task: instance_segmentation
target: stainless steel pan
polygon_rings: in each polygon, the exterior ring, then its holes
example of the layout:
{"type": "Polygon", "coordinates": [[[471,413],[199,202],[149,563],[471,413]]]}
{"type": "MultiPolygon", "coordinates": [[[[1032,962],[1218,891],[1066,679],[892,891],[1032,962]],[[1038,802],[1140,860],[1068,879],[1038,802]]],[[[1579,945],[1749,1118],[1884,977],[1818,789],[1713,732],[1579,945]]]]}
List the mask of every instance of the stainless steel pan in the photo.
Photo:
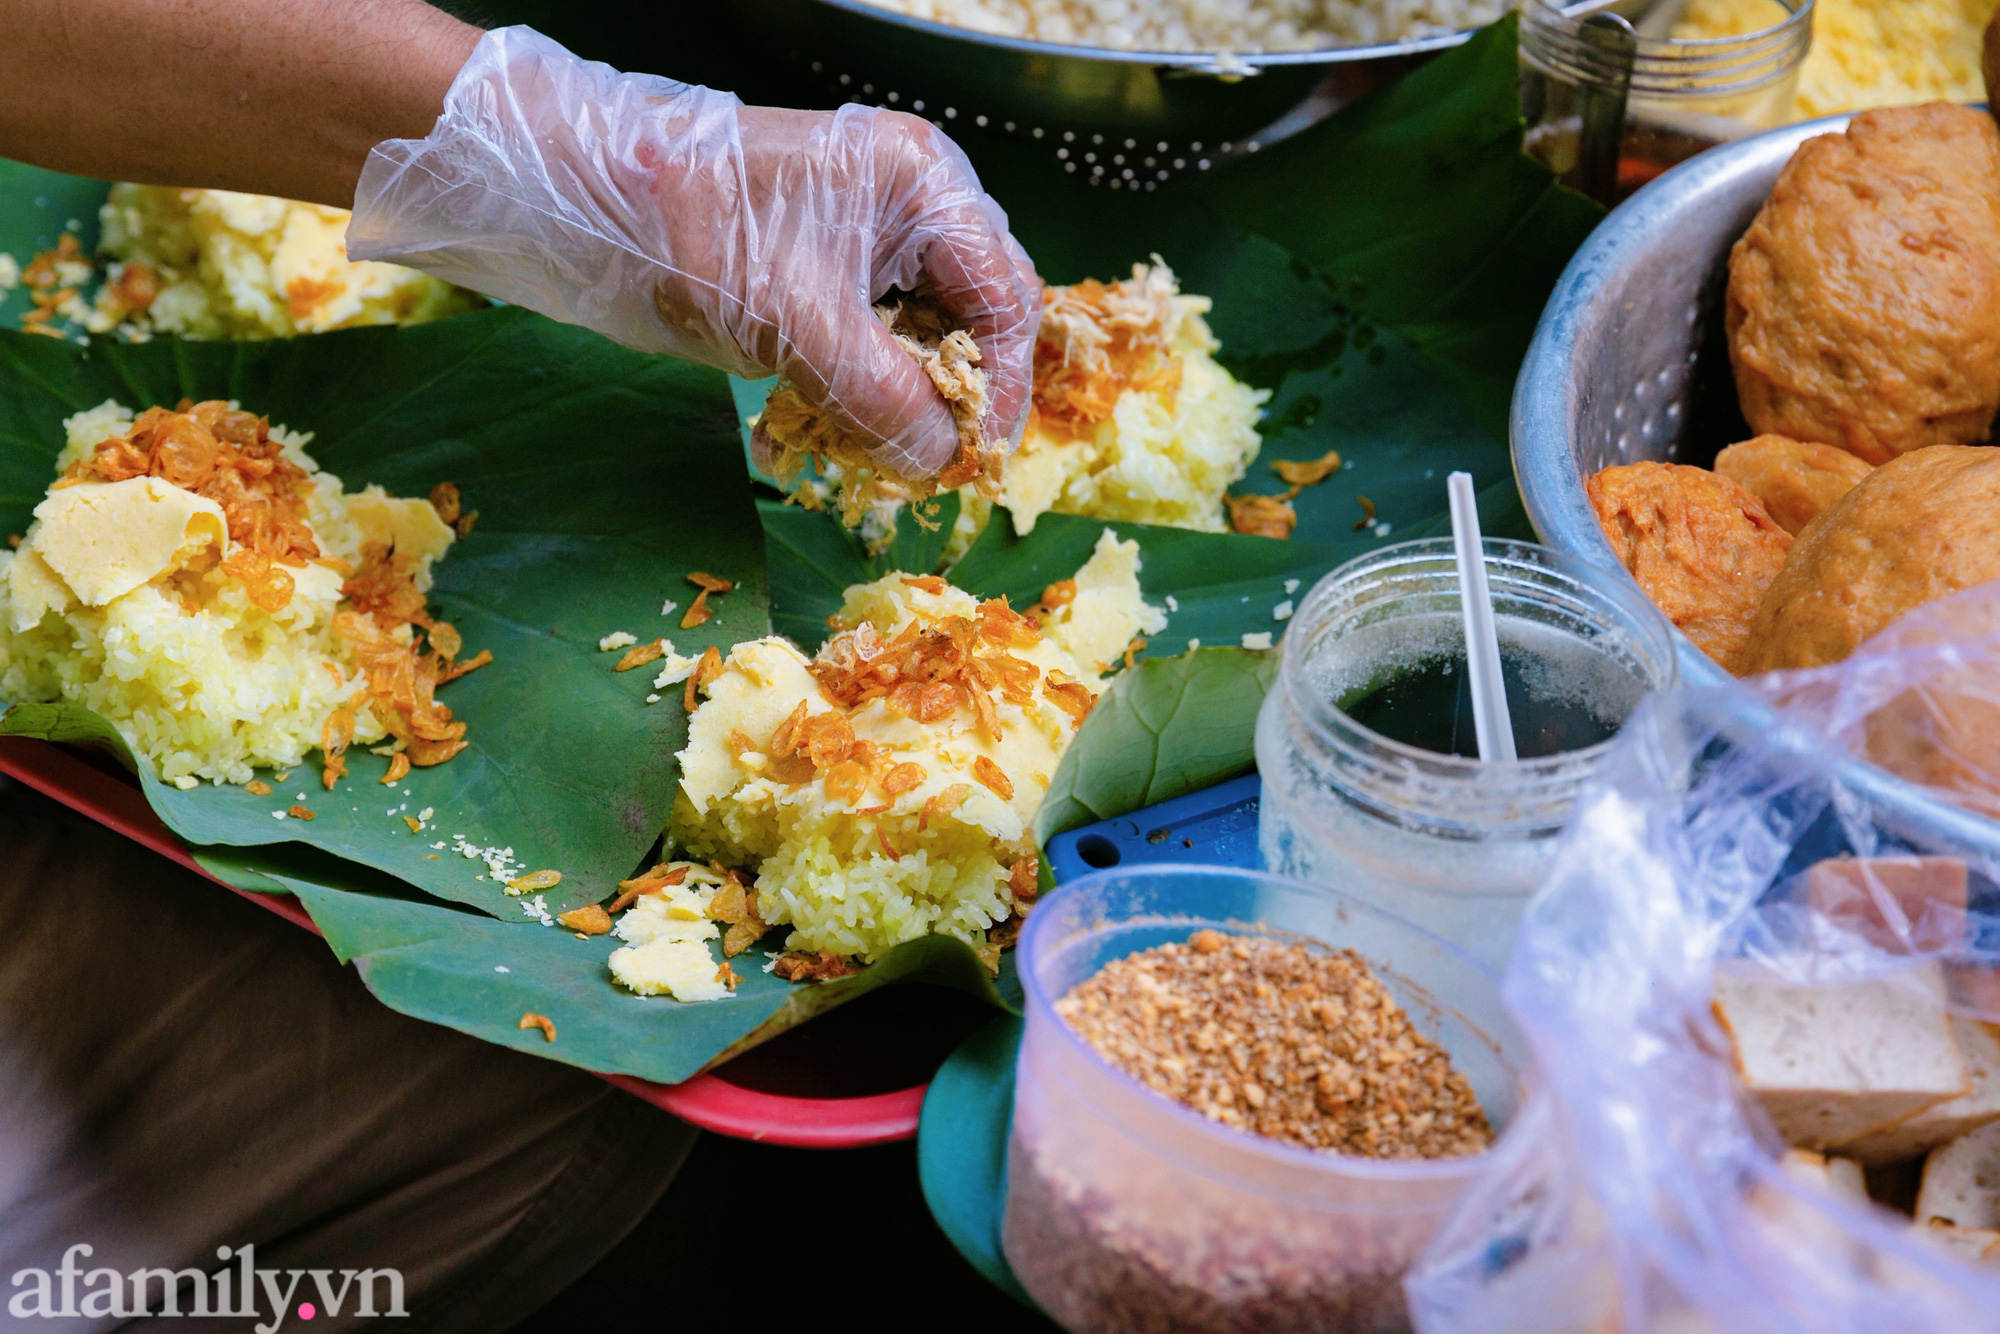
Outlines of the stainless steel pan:
{"type": "Polygon", "coordinates": [[[1232,56],[1191,53],[1150,53],[1057,44],[995,36],[896,14],[856,0],[736,0],[732,8],[770,58],[790,67],[791,76],[816,81],[831,101],[857,100],[922,114],[953,130],[971,126],[1034,140],[1073,163],[1079,177],[1114,188],[1146,188],[1271,142],[1402,76],[1436,52],[1463,42],[1470,33],[1449,34],[1402,44],[1232,56]]]}

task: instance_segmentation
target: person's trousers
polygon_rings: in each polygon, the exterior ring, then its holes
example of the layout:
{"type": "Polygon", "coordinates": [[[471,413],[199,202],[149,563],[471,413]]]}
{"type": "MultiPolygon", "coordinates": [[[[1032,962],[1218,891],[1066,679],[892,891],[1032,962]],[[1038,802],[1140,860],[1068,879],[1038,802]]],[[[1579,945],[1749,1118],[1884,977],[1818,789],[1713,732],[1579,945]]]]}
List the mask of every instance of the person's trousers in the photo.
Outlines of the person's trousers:
{"type": "Polygon", "coordinates": [[[587,1270],[652,1208],[692,1143],[693,1128],[587,1074],[399,1015],[380,1005],[317,937],[2,778],[0,785],[0,1328],[193,1330],[268,1327],[282,1305],[285,1329],[317,1333],[363,1326],[428,1331],[503,1331],[587,1270]],[[170,1286],[180,1316],[164,1315],[170,1286]]]}

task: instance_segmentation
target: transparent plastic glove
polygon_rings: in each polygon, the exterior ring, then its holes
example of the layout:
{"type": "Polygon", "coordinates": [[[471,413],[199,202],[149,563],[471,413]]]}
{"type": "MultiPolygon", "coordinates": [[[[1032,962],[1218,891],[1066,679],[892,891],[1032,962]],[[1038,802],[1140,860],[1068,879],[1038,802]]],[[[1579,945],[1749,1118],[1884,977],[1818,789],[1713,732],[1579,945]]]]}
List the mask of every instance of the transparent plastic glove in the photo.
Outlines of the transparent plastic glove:
{"type": "Polygon", "coordinates": [[[398,262],[649,351],[672,353],[744,375],[778,374],[879,444],[877,461],[903,477],[928,477],[952,459],[957,439],[946,403],[908,354],[892,341],[870,309],[874,298],[927,281],[977,341],[989,379],[988,439],[1017,442],[1029,403],[1032,349],[1040,311],[1040,281],[960,150],[923,119],[851,105],[830,114],[744,107],[731,95],[582,60],[527,27],[489,31],[458,75],[429,137],[378,144],[362,172],[347,240],[350,257],[398,262]]]}

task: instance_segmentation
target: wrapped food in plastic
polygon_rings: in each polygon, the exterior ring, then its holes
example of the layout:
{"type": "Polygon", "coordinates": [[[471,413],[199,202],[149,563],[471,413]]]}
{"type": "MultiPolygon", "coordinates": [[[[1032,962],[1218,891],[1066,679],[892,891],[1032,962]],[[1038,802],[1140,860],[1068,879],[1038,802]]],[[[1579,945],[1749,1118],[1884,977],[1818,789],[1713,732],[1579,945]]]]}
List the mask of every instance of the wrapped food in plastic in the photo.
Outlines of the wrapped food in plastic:
{"type": "Polygon", "coordinates": [[[1503,988],[1508,1007],[1534,1047],[1542,1081],[1407,1283],[1418,1328],[1438,1332],[1836,1331],[1953,1334],[2000,1329],[2000,1045],[2000,860],[2000,774],[2000,582],[1920,606],[1835,665],[1654,696],[1627,724],[1522,924],[1503,988]]]}

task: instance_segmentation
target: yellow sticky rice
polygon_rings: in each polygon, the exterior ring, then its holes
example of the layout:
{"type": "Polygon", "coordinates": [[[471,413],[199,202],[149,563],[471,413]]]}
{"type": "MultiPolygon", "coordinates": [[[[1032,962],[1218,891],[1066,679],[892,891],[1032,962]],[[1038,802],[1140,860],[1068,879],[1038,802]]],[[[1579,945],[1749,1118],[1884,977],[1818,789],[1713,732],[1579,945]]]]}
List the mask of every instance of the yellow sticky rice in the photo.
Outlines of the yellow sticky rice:
{"type": "MultiPolygon", "coordinates": [[[[343,576],[320,563],[289,571],[296,587],[288,604],[273,614],[249,602],[243,582],[223,577],[216,564],[228,552],[203,541],[174,552],[153,578],[99,605],[87,605],[59,582],[54,592],[67,609],[47,611],[31,623],[21,611],[34,589],[57,577],[37,554],[44,524],[37,520],[16,552],[0,552],[0,702],[73,701],[110,720],[164,781],[245,783],[259,766],[295,769],[320,742],[322,726],[333,709],[355,701],[365,683],[344,642],[330,630],[343,576]]],[[[453,538],[427,501],[392,498],[375,486],[350,496],[304,452],[312,436],[273,425],[269,430],[288,458],[312,475],[307,517],[321,552],[358,565],[364,543],[400,540],[399,550],[421,554],[416,586],[428,589],[431,565],[453,538]]],[[[111,401],[65,419],[66,447],[56,462],[59,472],[132,424],[132,409],[111,401]]],[[[381,741],[385,729],[364,701],[356,709],[356,744],[381,741]]]]}
{"type": "MultiPolygon", "coordinates": [[[[939,932],[976,944],[1014,909],[1007,865],[1033,850],[1031,821],[1075,727],[1069,716],[1038,694],[1026,707],[995,697],[999,736],[986,740],[967,704],[934,723],[921,723],[875,699],[846,714],[856,737],[881,747],[886,764],[914,762],[926,772],[921,784],[886,800],[874,791],[851,801],[829,796],[821,773],[795,786],[765,776],[766,757],[753,749],[734,755],[727,740],[733,732],[762,745],[801,702],[814,714],[838,707],[822,696],[804,653],[783,638],[765,638],[736,646],[693,717],[668,838],[689,855],[755,871],[759,915],[767,922],[791,924],[787,948],[873,958],[901,942],[939,932]],[[995,763],[1013,786],[1009,800],[974,777],[974,761],[983,756],[995,763]],[[926,802],[952,785],[965,785],[969,795],[947,813],[924,818],[926,802]]],[[[1108,529],[1076,577],[1076,599],[1047,617],[1039,643],[1009,651],[1042,669],[1064,672],[1098,693],[1105,665],[1117,661],[1131,637],[1163,629],[1165,614],[1145,603],[1138,588],[1138,543],[1120,543],[1108,529]]],[[[888,639],[916,620],[927,627],[948,616],[977,617],[977,600],[953,586],[932,593],[892,575],[848,588],[837,622],[844,627],[869,626],[888,639]]]]}
{"type": "MultiPolygon", "coordinates": [[[[1980,54],[1982,33],[1995,8],[1994,0],[1816,0],[1811,48],[1800,70],[1793,111],[1797,119],[1871,108],[1939,100],[1962,102],[1985,100],[1980,54]]],[[[1788,12],[1775,0],[1692,0],[1672,32],[1678,39],[1715,38],[1748,34],[1781,22],[1788,12]]]]}
{"type": "Polygon", "coordinates": [[[393,264],[348,261],[345,251],[346,210],[230,191],[183,189],[122,183],[114,186],[101,212],[101,249],[117,261],[86,326],[101,333],[123,320],[128,329],[208,339],[281,337],[361,325],[418,322],[471,310],[477,298],[431,276],[393,264]],[[147,264],[160,278],[160,292],[147,311],[126,314],[112,292],[126,262],[147,264]]]}
{"type": "MultiPolygon", "coordinates": [[[[1256,425],[1271,392],[1237,382],[1213,357],[1220,346],[1204,317],[1213,304],[1206,296],[1180,294],[1174,274],[1156,256],[1153,265],[1134,265],[1133,281],[1155,295],[1164,314],[1161,332],[1179,366],[1178,384],[1124,390],[1109,417],[1076,439],[1033,422],[1003,469],[999,502],[1010,510],[1017,535],[1029,534],[1042,514],[1052,512],[1217,532],[1227,530],[1224,495],[1244,475],[1261,447],[1256,425]]],[[[966,487],[954,536],[959,550],[969,543],[990,516],[991,504],[966,487]]]]}
{"type": "Polygon", "coordinates": [[[723,878],[705,866],[688,865],[683,883],[640,896],[618,920],[612,932],[627,944],[613,951],[607,962],[615,980],[639,995],[666,995],[685,1002],[722,999],[730,991],[719,975],[719,965],[707,942],[720,938],[720,931],[707,914],[709,902],[723,878]]]}

